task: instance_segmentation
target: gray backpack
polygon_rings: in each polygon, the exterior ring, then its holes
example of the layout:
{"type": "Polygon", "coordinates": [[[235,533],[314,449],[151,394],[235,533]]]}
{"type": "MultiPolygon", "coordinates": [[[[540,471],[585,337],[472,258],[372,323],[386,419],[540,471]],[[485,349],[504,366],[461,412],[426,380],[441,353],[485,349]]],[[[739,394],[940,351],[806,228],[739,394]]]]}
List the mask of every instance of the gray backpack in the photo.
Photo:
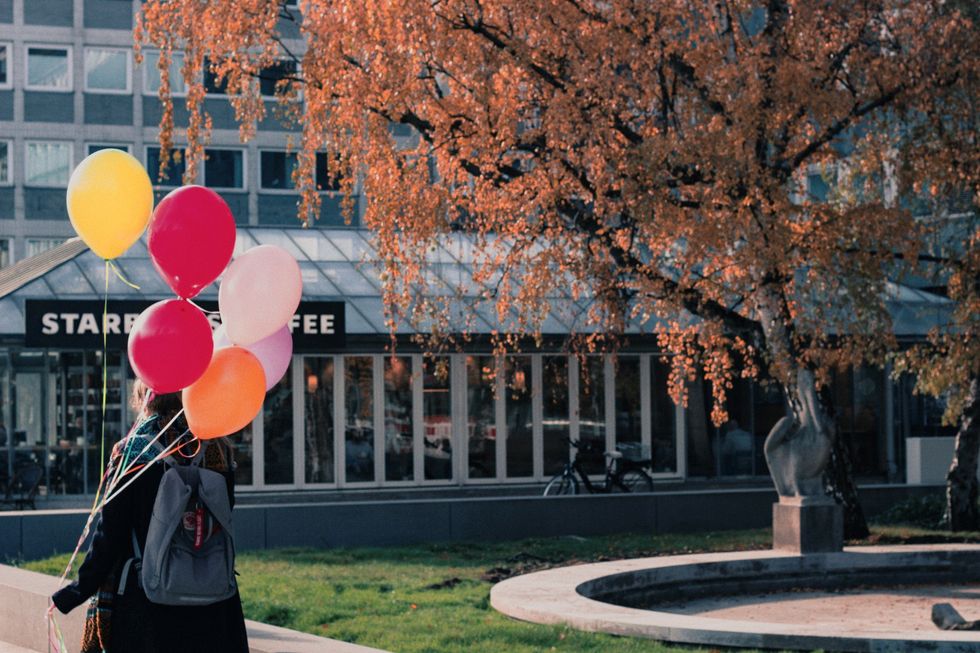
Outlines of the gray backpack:
{"type": "Polygon", "coordinates": [[[232,597],[237,590],[234,567],[235,555],[232,531],[231,509],[225,477],[218,472],[201,468],[198,464],[203,455],[203,450],[191,465],[171,465],[163,475],[157,492],[144,550],[141,554],[133,532],[133,544],[136,564],[141,566],[139,579],[148,600],[157,604],[181,606],[207,605],[232,597]]]}

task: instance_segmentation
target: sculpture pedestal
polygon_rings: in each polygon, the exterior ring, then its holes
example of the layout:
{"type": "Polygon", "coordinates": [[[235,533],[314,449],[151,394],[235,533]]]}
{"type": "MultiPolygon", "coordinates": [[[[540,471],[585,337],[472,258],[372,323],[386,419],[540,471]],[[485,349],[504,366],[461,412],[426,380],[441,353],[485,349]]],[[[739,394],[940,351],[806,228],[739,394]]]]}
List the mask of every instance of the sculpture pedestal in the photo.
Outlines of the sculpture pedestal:
{"type": "Polygon", "coordinates": [[[831,500],[793,499],[784,499],[773,505],[773,549],[801,554],[839,552],[843,548],[843,512],[841,507],[831,500]]]}

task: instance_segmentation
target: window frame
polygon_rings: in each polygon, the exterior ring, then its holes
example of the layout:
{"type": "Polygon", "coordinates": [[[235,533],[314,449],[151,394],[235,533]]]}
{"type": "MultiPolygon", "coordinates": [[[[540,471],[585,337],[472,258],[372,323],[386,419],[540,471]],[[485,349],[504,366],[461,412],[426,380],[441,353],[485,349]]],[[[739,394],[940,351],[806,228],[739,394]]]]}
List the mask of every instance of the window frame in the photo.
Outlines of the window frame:
{"type": "MultiPolygon", "coordinates": [[[[291,151],[285,148],[270,147],[268,148],[262,147],[257,150],[258,154],[258,169],[257,190],[260,194],[281,195],[295,195],[300,193],[299,189],[295,188],[288,189],[278,188],[267,188],[262,185],[263,176],[262,173],[262,154],[266,152],[280,152],[286,155],[293,154],[299,155],[297,151],[291,151]]],[[[319,194],[325,196],[336,196],[343,193],[343,190],[323,189],[316,189],[319,194]]],[[[328,151],[318,151],[317,154],[329,155],[328,151]]]]}
{"type": "Polygon", "coordinates": [[[242,153],[242,187],[215,186],[209,185],[207,181],[206,167],[207,161],[203,161],[200,167],[204,185],[210,189],[217,191],[234,192],[249,192],[248,175],[248,148],[218,146],[214,147],[208,147],[204,150],[206,158],[208,152],[216,150],[223,151],[233,151],[242,153]]]}
{"type": "MultiPolygon", "coordinates": [[[[181,181],[176,185],[163,185],[158,182],[156,171],[151,171],[148,167],[148,155],[149,149],[155,149],[162,150],[159,144],[144,144],[143,161],[143,166],[147,173],[150,179],[153,190],[175,189],[184,186],[183,175],[181,175],[181,181]]],[[[186,156],[186,145],[174,145],[172,149],[182,151],[182,156],[186,156]]],[[[202,173],[199,169],[198,176],[202,173]]]]}
{"type": "Polygon", "coordinates": [[[133,83],[132,64],[133,58],[131,49],[122,47],[106,46],[86,45],[83,50],[83,92],[88,93],[111,95],[131,95],[133,91],[133,83]],[[98,50],[122,53],[126,54],[126,85],[124,90],[91,88],[89,87],[88,70],[86,63],[86,55],[91,50],[98,50]]]}
{"type": "Polygon", "coordinates": [[[73,52],[74,48],[72,45],[53,43],[25,43],[23,47],[25,55],[24,76],[24,89],[27,91],[36,91],[56,93],[73,93],[75,89],[74,80],[74,65],[73,52]],[[57,50],[64,50],[66,54],[68,79],[68,88],[54,88],[46,86],[38,86],[30,83],[30,52],[31,48],[57,50]]]}
{"type": "Polygon", "coordinates": [[[69,140],[47,139],[30,139],[24,141],[24,155],[23,159],[24,169],[24,175],[23,186],[26,188],[67,188],[75,161],[74,154],[74,141],[69,140]],[[52,143],[67,144],[69,154],[68,161],[69,168],[67,177],[63,183],[54,184],[32,183],[28,178],[27,166],[28,166],[30,146],[38,143],[52,143]]]}
{"type": "Polygon", "coordinates": [[[14,48],[12,42],[8,41],[0,41],[0,48],[5,48],[7,53],[7,72],[5,81],[0,82],[0,90],[8,90],[13,88],[13,72],[14,68],[13,64],[14,48]]]}
{"type": "Polygon", "coordinates": [[[8,138],[0,138],[0,143],[7,145],[7,179],[0,178],[0,187],[8,187],[13,185],[14,158],[13,154],[14,146],[13,140],[8,138]]]}
{"type": "MultiPolygon", "coordinates": [[[[158,97],[158,90],[153,90],[149,89],[148,74],[158,74],[158,69],[156,65],[150,65],[149,56],[159,56],[160,50],[147,50],[144,56],[143,61],[140,65],[142,71],[141,78],[141,90],[143,96],[158,97]]],[[[187,93],[186,89],[182,92],[175,92],[171,91],[171,97],[178,98],[186,97],[187,93]]],[[[179,56],[183,59],[184,55],[182,52],[173,52],[175,58],[179,56]]],[[[178,69],[184,66],[182,61],[178,69]]]]}

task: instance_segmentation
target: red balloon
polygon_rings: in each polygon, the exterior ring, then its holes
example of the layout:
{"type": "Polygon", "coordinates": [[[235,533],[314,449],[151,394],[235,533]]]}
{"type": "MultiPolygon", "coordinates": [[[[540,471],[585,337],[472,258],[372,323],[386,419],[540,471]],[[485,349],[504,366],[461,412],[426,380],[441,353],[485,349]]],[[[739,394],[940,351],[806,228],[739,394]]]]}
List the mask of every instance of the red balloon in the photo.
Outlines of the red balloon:
{"type": "Polygon", "coordinates": [[[158,394],[175,392],[189,386],[204,374],[210,362],[213,351],[213,341],[211,327],[207,318],[199,309],[188,302],[178,299],[170,299],[155,303],[142,312],[134,324],[129,336],[128,351],[130,362],[137,376],[158,394]]]}
{"type": "Polygon", "coordinates": [[[234,218],[226,202],[215,192],[202,186],[190,185],[173,190],[159,203],[153,213],[148,230],[148,249],[153,264],[162,277],[179,297],[191,299],[220,275],[230,261],[235,244],[236,234],[234,218]]]}

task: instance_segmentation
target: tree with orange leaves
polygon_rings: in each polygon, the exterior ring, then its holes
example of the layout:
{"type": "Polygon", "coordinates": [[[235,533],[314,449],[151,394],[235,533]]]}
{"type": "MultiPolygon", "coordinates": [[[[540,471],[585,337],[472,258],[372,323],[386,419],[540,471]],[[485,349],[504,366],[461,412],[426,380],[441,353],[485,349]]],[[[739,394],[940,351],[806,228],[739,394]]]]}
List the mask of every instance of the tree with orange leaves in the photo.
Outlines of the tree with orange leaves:
{"type": "Polygon", "coordinates": [[[739,0],[400,0],[299,0],[297,10],[277,0],[147,0],[138,23],[136,40],[161,49],[162,142],[166,153],[174,131],[167,75],[171,52],[183,50],[189,121],[187,174],[192,176],[208,134],[201,73],[207,56],[212,72],[225,80],[246,139],[265,112],[256,80],[280,58],[295,59],[301,72],[280,81],[281,106],[303,125],[296,181],[303,194],[298,219],[309,222],[317,211],[315,152],[331,151],[344,190],[360,189],[369,199],[363,221],[375,234],[391,325],[403,317],[445,335],[447,312],[427,273],[430,246],[455,230],[466,230],[473,243],[473,276],[511,334],[535,334],[555,294],[591,299],[587,327],[615,336],[632,320],[669,325],[657,337],[671,357],[671,390],[683,402],[686,383],[700,369],[713,386],[715,423],[724,421],[726,392],[734,376],[767,374],[780,384],[788,401],[787,420],[766,445],[771,467],[794,441],[809,452],[808,490],[775,474],[781,495],[808,492],[832,455],[836,427],[819,393],[830,367],[880,359],[894,343],[884,293],[890,276],[919,257],[923,229],[894,202],[897,195],[943,179],[976,188],[975,88],[979,58],[976,24],[954,4],[940,0],[743,1],[739,0]],[[836,177],[831,197],[811,197],[801,180],[817,169],[836,177]],[[392,135],[393,123],[413,129],[409,146],[392,135]],[[299,27],[299,39],[285,38],[288,23],[299,27]]]}

